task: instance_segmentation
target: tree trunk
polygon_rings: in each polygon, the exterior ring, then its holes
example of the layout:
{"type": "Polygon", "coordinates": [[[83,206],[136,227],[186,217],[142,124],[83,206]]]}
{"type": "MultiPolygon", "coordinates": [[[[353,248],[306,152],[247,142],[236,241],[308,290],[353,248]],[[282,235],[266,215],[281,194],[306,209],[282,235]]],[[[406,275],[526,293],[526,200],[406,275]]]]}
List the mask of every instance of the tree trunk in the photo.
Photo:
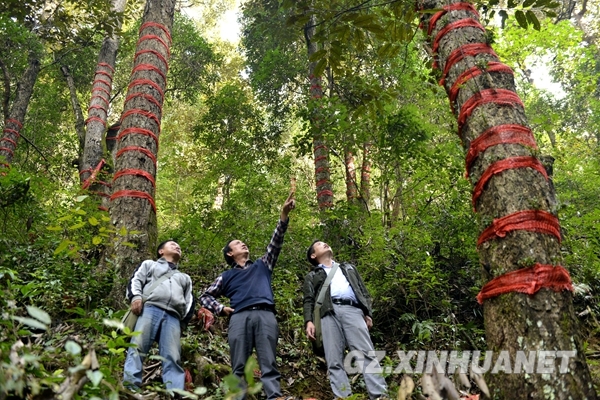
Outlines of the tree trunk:
{"type": "Polygon", "coordinates": [[[361,169],[360,195],[362,199],[362,203],[365,209],[369,210],[370,192],[370,181],[371,159],[370,151],[372,144],[371,142],[365,142],[363,145],[363,161],[361,169]]]}
{"type": "Polygon", "coordinates": [[[118,304],[123,298],[125,290],[125,283],[133,271],[143,260],[152,258],[157,236],[156,208],[154,200],[156,171],[156,157],[158,150],[161,120],[171,40],[170,34],[173,22],[175,0],[147,0],[134,61],[134,65],[121,119],[121,128],[117,137],[117,158],[110,205],[111,218],[119,233],[127,231],[126,240],[135,246],[116,245],[114,257],[118,269],[117,276],[120,280],[115,281],[111,298],[118,304]]]}
{"type": "MultiPolygon", "coordinates": [[[[487,344],[494,351],[493,366],[504,349],[510,353],[510,365],[515,366],[516,351],[573,351],[575,356],[568,358],[568,371],[561,371],[562,358],[546,361],[541,352],[536,354],[552,366],[542,373],[487,374],[496,399],[597,399],[578,334],[578,325],[573,308],[570,279],[567,272],[560,265],[560,228],[556,216],[557,206],[547,174],[533,151],[537,145],[528,127],[522,103],[516,94],[512,71],[500,61],[486,41],[485,29],[479,24],[477,11],[466,3],[426,0],[419,5],[421,10],[443,10],[435,14],[423,13],[422,28],[430,35],[432,52],[437,58],[434,66],[443,71],[441,83],[447,90],[453,110],[458,116],[459,135],[467,151],[467,171],[474,186],[473,204],[480,217],[482,233],[477,244],[484,269],[484,279],[492,282],[483,288],[477,300],[483,301],[487,344]],[[525,281],[534,287],[526,289],[525,281]],[[556,279],[543,279],[550,275],[556,279]]],[[[540,370],[540,363],[536,361],[536,371],[540,370]]]]}
{"type": "MultiPolygon", "coordinates": [[[[322,210],[329,208],[333,206],[333,188],[330,176],[329,157],[329,151],[323,136],[323,127],[321,111],[320,107],[315,107],[311,116],[311,126],[313,134],[313,146],[315,169],[316,189],[318,206],[322,210]]],[[[323,97],[322,78],[314,75],[316,62],[309,62],[309,68],[310,90],[311,100],[317,102],[323,97]]],[[[315,32],[315,17],[313,14],[305,27],[305,35],[309,60],[317,50],[316,43],[312,42],[311,40],[315,32]]]]}
{"type": "Polygon", "coordinates": [[[8,117],[5,121],[2,140],[0,138],[0,166],[9,167],[12,161],[17,144],[21,129],[23,125],[26,113],[37,77],[40,70],[40,63],[38,59],[32,55],[30,58],[29,65],[25,71],[18,85],[16,95],[8,117]]]}
{"type": "Polygon", "coordinates": [[[351,150],[346,150],[344,155],[345,161],[346,185],[346,191],[347,199],[348,203],[354,203],[358,197],[357,192],[358,192],[356,180],[356,170],[354,160],[354,156],[351,150]]]}
{"type": "MultiPolygon", "coordinates": [[[[88,117],[86,121],[85,138],[82,143],[83,153],[80,165],[80,177],[82,185],[103,198],[102,203],[103,208],[108,206],[107,198],[110,193],[110,185],[100,179],[91,179],[91,175],[94,170],[103,160],[104,150],[102,140],[106,129],[113,76],[115,70],[116,60],[119,44],[119,40],[117,34],[106,34],[99,53],[97,66],[94,78],[90,103],[88,110],[88,117]]],[[[112,0],[112,11],[121,13],[125,10],[126,0],[112,0]]],[[[111,161],[112,166],[116,165],[111,161]]],[[[121,24],[119,19],[119,29],[121,24]]]]}
{"type": "Polygon", "coordinates": [[[82,156],[84,147],[85,135],[85,123],[79,101],[77,96],[76,85],[67,65],[62,65],[60,69],[67,83],[70,93],[71,103],[75,117],[75,127],[79,142],[78,154],[80,177],[81,180],[82,160],[82,156]]]}

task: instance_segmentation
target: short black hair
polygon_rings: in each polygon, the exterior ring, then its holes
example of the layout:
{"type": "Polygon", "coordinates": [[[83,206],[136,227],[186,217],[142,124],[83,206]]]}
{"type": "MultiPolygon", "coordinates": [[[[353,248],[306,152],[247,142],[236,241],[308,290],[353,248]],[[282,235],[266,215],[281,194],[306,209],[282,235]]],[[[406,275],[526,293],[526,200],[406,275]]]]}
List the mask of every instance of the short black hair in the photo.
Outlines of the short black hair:
{"type": "Polygon", "coordinates": [[[234,262],[234,258],[227,254],[232,251],[230,244],[235,240],[231,240],[224,246],[223,251],[223,255],[228,265],[233,266],[234,262]]]}
{"type": "Polygon", "coordinates": [[[316,266],[320,265],[319,264],[317,260],[312,258],[311,257],[311,256],[314,252],[314,244],[318,242],[320,242],[320,240],[316,239],[318,240],[314,240],[307,250],[307,259],[311,265],[316,266]]]}
{"type": "Polygon", "coordinates": [[[158,252],[169,242],[175,241],[173,239],[169,239],[162,242],[157,246],[157,251],[156,249],[157,255],[157,259],[159,259],[163,256],[158,252]]]}

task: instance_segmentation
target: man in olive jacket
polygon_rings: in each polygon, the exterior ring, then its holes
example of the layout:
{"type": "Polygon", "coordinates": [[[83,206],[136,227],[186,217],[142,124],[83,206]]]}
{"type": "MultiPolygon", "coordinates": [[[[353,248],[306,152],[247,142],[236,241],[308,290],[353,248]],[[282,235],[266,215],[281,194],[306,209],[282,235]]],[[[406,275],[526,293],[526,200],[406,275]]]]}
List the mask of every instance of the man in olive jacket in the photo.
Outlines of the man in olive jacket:
{"type": "MultiPolygon", "coordinates": [[[[344,367],[344,352],[346,343],[350,350],[362,351],[362,371],[370,398],[375,399],[386,396],[387,389],[385,381],[381,373],[366,373],[363,368],[375,366],[375,370],[380,369],[374,353],[373,345],[369,335],[369,330],[372,326],[371,298],[355,266],[346,263],[340,264],[328,287],[320,312],[323,343],[332,390],[336,397],[345,398],[352,394],[349,380],[344,367]]],[[[314,322],[314,308],[321,289],[334,264],[332,249],[329,245],[321,241],[314,241],[307,251],[307,259],[315,267],[306,275],[303,287],[304,301],[304,317],[307,337],[312,341],[317,340],[314,322]]]]}

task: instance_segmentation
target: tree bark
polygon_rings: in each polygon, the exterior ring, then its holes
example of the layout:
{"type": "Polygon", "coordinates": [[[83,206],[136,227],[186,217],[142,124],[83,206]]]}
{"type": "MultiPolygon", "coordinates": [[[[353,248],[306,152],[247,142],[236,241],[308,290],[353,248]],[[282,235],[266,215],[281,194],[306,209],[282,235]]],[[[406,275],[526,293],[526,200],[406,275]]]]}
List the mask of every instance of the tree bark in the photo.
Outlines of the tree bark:
{"type": "MultiPolygon", "coordinates": [[[[107,124],[110,96],[119,43],[117,34],[106,34],[98,56],[98,61],[93,83],[92,94],[88,110],[88,117],[86,121],[85,138],[82,144],[83,152],[80,164],[80,179],[82,184],[92,192],[102,197],[102,206],[107,208],[108,204],[107,198],[110,194],[110,185],[103,181],[90,179],[92,172],[103,161],[104,150],[102,141],[107,124]]],[[[126,4],[126,0],[112,0],[112,12],[124,12],[126,4]]],[[[110,164],[114,166],[114,159],[110,164]]],[[[121,24],[119,19],[119,29],[121,24]]]]}
{"type": "Polygon", "coordinates": [[[128,278],[141,261],[152,258],[157,236],[156,208],[154,200],[158,145],[170,49],[175,0],[148,0],[145,9],[132,72],[121,120],[121,127],[117,139],[117,159],[110,205],[111,220],[119,232],[127,232],[126,240],[135,246],[116,245],[114,257],[117,267],[118,280],[114,284],[111,299],[118,304],[123,299],[125,284],[128,278]]]}
{"type": "Polygon", "coordinates": [[[9,167],[12,162],[20,133],[20,131],[23,125],[26,113],[37,77],[40,70],[40,62],[35,56],[31,55],[28,66],[18,84],[16,95],[10,111],[9,116],[5,121],[2,140],[0,138],[0,166],[9,167]]]}
{"type": "Polygon", "coordinates": [[[354,156],[351,150],[347,149],[344,154],[345,162],[346,184],[346,191],[347,199],[348,203],[354,203],[358,196],[357,182],[356,177],[356,169],[354,161],[354,156]]]}
{"type": "Polygon", "coordinates": [[[67,83],[70,93],[71,103],[75,117],[75,127],[79,142],[79,150],[78,148],[79,156],[78,155],[79,162],[79,170],[81,171],[82,156],[83,152],[85,136],[85,124],[80,104],[77,95],[76,86],[73,78],[69,70],[68,66],[64,65],[60,68],[67,83]]]}
{"type": "Polygon", "coordinates": [[[372,144],[371,142],[365,142],[363,145],[363,160],[361,170],[360,195],[362,199],[362,203],[367,211],[369,209],[368,205],[370,200],[370,181],[371,159],[370,151],[372,144]]]}
{"type": "MultiPolygon", "coordinates": [[[[329,157],[329,151],[323,133],[323,119],[319,107],[315,107],[310,121],[313,134],[313,148],[315,168],[316,190],[318,206],[322,210],[333,207],[333,187],[330,176],[329,157]]],[[[309,68],[310,90],[311,100],[317,102],[323,97],[322,78],[314,75],[317,62],[309,62],[309,68]]],[[[305,27],[305,35],[307,46],[307,50],[309,59],[317,50],[316,44],[311,40],[315,33],[315,17],[313,14],[305,27]]]]}
{"type": "MultiPolygon", "coordinates": [[[[422,27],[430,36],[430,46],[442,75],[442,83],[448,92],[454,112],[458,115],[459,135],[467,151],[467,171],[474,186],[473,204],[478,214],[482,232],[478,246],[485,281],[511,277],[506,273],[513,271],[523,274],[533,271],[532,265],[548,266],[553,273],[561,271],[560,237],[554,191],[545,172],[533,150],[536,145],[527,123],[522,103],[516,94],[512,71],[501,62],[486,41],[485,30],[481,27],[476,10],[463,7],[465,3],[428,0],[419,3],[420,10],[444,10],[437,14],[422,13],[422,27]],[[523,218],[504,229],[497,229],[500,224],[515,216],[523,218]],[[518,166],[518,161],[524,161],[526,165],[518,166]]],[[[511,365],[515,366],[516,351],[575,351],[576,355],[570,358],[567,372],[560,373],[561,357],[553,360],[553,373],[487,374],[495,399],[597,399],[581,345],[570,290],[561,290],[571,285],[567,274],[564,285],[551,286],[549,281],[537,280],[543,288],[531,295],[514,291],[487,298],[484,302],[485,329],[488,347],[494,351],[493,366],[501,350],[509,350],[511,365]]],[[[514,290],[514,279],[504,289],[514,290]]],[[[527,275],[535,283],[539,275],[527,275]]],[[[483,300],[484,289],[478,299],[483,300]]]]}

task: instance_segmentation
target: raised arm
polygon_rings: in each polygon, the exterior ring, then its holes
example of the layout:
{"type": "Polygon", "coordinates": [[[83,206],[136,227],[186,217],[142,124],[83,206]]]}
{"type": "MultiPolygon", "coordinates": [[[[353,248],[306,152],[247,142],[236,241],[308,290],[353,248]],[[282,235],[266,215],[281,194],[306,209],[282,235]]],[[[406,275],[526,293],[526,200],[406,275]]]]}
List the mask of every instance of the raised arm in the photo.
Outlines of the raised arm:
{"type": "Polygon", "coordinates": [[[294,191],[291,191],[282,208],[279,220],[270,242],[267,247],[265,255],[262,258],[269,270],[273,270],[282,247],[285,233],[287,229],[289,221],[289,214],[295,207],[294,191]]]}

